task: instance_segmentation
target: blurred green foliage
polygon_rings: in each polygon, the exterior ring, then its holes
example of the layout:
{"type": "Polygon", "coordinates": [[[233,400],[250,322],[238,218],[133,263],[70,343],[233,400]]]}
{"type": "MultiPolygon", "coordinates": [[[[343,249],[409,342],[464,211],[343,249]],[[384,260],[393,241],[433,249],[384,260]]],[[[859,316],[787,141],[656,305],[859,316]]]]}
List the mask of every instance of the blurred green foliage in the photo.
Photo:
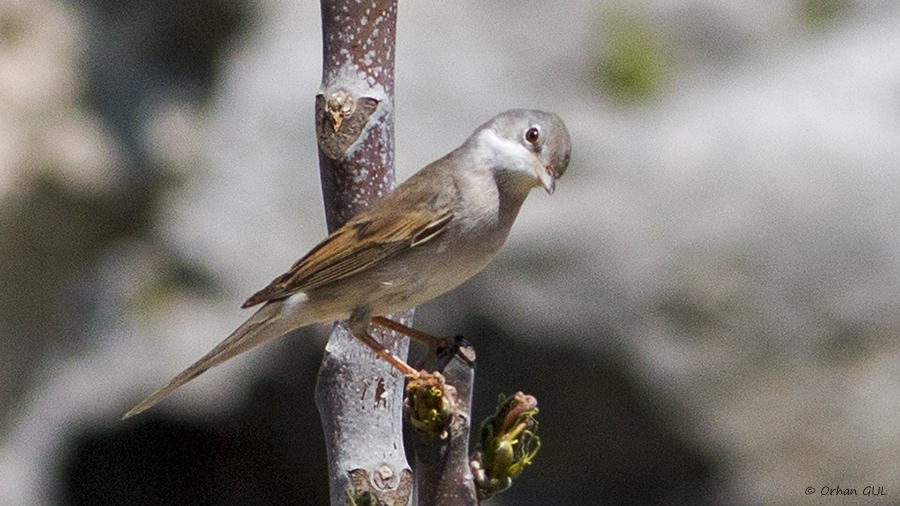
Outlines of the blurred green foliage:
{"type": "Polygon", "coordinates": [[[685,295],[676,295],[663,298],[657,302],[656,311],[676,334],[699,338],[704,332],[719,322],[714,309],[705,306],[685,295]]]}
{"type": "Polygon", "coordinates": [[[819,351],[819,356],[825,363],[836,364],[850,364],[866,356],[866,352],[871,350],[875,345],[873,333],[865,324],[853,322],[836,322],[835,327],[819,351]]]}
{"type": "Polygon", "coordinates": [[[624,11],[611,10],[603,13],[600,25],[599,58],[596,74],[598,88],[616,100],[631,102],[648,100],[659,94],[664,78],[664,59],[661,42],[653,32],[650,25],[638,15],[624,11]]]}
{"type": "Polygon", "coordinates": [[[799,8],[801,19],[808,25],[814,27],[822,27],[828,24],[837,18],[847,10],[849,6],[848,0],[801,0],[799,8]]]}

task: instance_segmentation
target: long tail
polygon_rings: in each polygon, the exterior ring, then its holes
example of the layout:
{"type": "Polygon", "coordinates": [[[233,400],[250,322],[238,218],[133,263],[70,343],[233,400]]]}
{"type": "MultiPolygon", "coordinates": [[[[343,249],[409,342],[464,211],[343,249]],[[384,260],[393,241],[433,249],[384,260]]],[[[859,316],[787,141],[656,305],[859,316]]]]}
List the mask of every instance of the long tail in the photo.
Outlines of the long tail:
{"type": "Polygon", "coordinates": [[[228,337],[203,357],[175,377],[164,386],[153,393],[125,414],[122,419],[126,419],[142,412],[162,401],[178,388],[197,377],[209,369],[259,345],[281,336],[290,331],[303,325],[298,323],[296,318],[283,318],[281,311],[283,305],[282,301],[274,301],[265,305],[260,309],[228,337]]]}

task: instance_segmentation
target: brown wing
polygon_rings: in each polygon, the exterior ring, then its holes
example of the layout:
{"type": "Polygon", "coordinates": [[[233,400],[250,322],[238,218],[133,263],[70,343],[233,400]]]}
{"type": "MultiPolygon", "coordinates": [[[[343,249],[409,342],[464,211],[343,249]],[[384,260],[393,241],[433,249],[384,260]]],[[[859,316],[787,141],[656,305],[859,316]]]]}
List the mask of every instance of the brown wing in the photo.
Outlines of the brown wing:
{"type": "Polygon", "coordinates": [[[434,210],[430,209],[420,209],[394,213],[379,213],[377,217],[365,212],[333,233],[294,265],[288,272],[278,277],[266,287],[249,298],[242,307],[247,308],[263,302],[284,298],[298,292],[327,284],[366,270],[399,253],[421,245],[439,236],[451,221],[455,213],[453,209],[434,210]]]}

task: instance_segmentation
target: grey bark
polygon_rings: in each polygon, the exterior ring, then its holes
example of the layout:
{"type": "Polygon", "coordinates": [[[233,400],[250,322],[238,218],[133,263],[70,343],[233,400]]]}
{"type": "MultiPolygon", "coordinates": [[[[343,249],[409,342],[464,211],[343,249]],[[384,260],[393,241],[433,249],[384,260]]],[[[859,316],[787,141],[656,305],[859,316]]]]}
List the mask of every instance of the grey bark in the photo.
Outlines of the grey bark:
{"type": "MultiPolygon", "coordinates": [[[[397,0],[374,0],[358,3],[354,0],[322,0],[323,48],[323,72],[321,89],[316,99],[316,116],[321,178],[328,226],[330,232],[394,187],[393,88],[397,0]]],[[[408,505],[412,487],[411,471],[405,458],[402,435],[402,409],[404,378],[349,334],[344,323],[338,323],[327,345],[316,388],[316,400],[324,428],[328,455],[332,506],[345,505],[351,497],[356,503],[365,502],[367,495],[385,504],[399,506],[408,505]]],[[[390,332],[373,331],[373,335],[397,356],[405,359],[409,341],[390,332]]],[[[400,321],[411,325],[410,311],[400,321]]]]}
{"type": "MultiPolygon", "coordinates": [[[[397,0],[322,0],[323,46],[324,55],[322,85],[316,100],[316,126],[323,194],[329,231],[334,230],[394,187],[393,152],[393,81],[397,0]]],[[[336,325],[327,345],[316,388],[316,399],[326,437],[332,506],[340,506],[350,503],[409,505],[413,487],[412,473],[405,458],[402,433],[403,421],[404,377],[349,334],[344,321],[336,325]]],[[[418,463],[418,504],[439,506],[473,506],[478,503],[469,462],[470,403],[474,373],[474,351],[458,340],[430,366],[445,373],[448,382],[457,388],[453,395],[456,401],[444,436],[417,434],[413,443],[418,463]]],[[[372,327],[373,336],[400,358],[407,357],[408,339],[372,327]]],[[[397,318],[404,325],[411,326],[412,310],[397,318]]]]}

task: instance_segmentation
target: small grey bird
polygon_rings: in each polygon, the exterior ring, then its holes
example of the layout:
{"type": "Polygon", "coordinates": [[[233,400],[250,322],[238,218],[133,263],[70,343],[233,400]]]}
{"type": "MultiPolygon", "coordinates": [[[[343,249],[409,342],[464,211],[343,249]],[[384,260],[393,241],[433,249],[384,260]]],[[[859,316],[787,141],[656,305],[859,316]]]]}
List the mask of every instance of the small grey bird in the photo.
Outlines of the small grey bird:
{"type": "Polygon", "coordinates": [[[244,308],[266,303],[226,339],[191,366],[125,414],[124,419],[137,414],[166,398],[172,391],[218,364],[297,328],[316,323],[348,319],[350,332],[407,375],[415,375],[416,371],[386,351],[369,334],[368,329],[373,320],[384,327],[382,316],[414,307],[453,289],[483,269],[499,251],[530,189],[541,186],[551,195],[570,161],[570,138],[563,120],[553,113],[519,109],[503,112],[478,128],[459,148],[427,166],[342,226],[275,280],[244,302],[244,308]]]}

